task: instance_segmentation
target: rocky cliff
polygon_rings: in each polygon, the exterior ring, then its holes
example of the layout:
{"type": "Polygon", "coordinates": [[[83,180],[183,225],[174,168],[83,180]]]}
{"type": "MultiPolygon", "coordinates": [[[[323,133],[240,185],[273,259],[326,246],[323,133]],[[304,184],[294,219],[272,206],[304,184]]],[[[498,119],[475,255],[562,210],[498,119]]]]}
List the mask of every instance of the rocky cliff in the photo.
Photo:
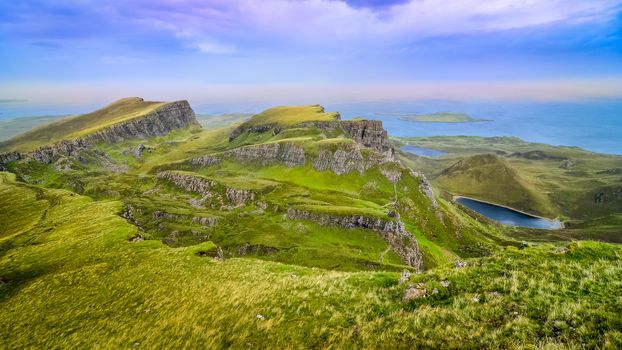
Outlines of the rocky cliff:
{"type": "Polygon", "coordinates": [[[256,196],[255,192],[247,190],[228,187],[217,182],[203,177],[171,171],[164,171],[157,174],[157,178],[171,183],[177,187],[189,192],[193,192],[204,196],[197,205],[207,205],[214,208],[221,209],[230,209],[247,204],[255,200],[256,196]]]}
{"type": "Polygon", "coordinates": [[[283,142],[279,143],[275,143],[255,145],[239,147],[225,153],[224,157],[231,156],[242,161],[260,161],[263,163],[268,163],[273,161],[277,161],[291,167],[305,164],[305,152],[303,148],[291,142],[283,142]]]}
{"type": "Polygon", "coordinates": [[[332,225],[347,228],[362,228],[374,230],[382,236],[396,253],[408,265],[420,272],[423,268],[423,259],[416,240],[412,234],[406,231],[398,215],[392,220],[386,220],[378,218],[355,215],[335,215],[290,208],[287,211],[287,217],[292,220],[307,220],[315,222],[321,225],[332,225]]]}
{"type": "MultiPolygon", "coordinates": [[[[112,125],[97,131],[72,140],[64,140],[51,145],[46,145],[24,155],[47,165],[52,162],[59,156],[78,156],[81,151],[99,142],[118,142],[126,139],[141,138],[146,138],[164,135],[173,130],[183,128],[189,126],[198,126],[194,112],[187,101],[177,101],[165,105],[146,115],[112,125]]],[[[7,157],[0,157],[0,166],[8,162],[2,159],[7,157]]]]}
{"type": "MultiPolygon", "coordinates": [[[[395,151],[388,137],[388,132],[384,129],[381,121],[373,120],[354,120],[342,121],[338,115],[335,121],[315,121],[305,122],[293,125],[292,128],[317,128],[321,130],[330,131],[341,130],[344,134],[363,146],[372,148],[382,153],[387,157],[394,159],[395,151]]],[[[256,125],[242,124],[233,130],[229,136],[229,141],[233,141],[241,135],[245,133],[261,133],[269,131],[276,135],[282,132],[284,127],[277,124],[268,124],[256,125]]]]}

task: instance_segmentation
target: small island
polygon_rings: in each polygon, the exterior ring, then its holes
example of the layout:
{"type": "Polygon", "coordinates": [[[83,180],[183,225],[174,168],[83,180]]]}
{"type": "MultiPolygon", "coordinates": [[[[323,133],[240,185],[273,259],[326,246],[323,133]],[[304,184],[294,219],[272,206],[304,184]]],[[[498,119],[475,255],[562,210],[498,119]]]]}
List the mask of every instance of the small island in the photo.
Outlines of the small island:
{"type": "Polygon", "coordinates": [[[464,113],[438,112],[429,114],[409,115],[400,117],[401,120],[417,122],[427,122],[450,123],[459,123],[478,122],[482,122],[493,121],[489,119],[480,119],[474,118],[464,113]]]}

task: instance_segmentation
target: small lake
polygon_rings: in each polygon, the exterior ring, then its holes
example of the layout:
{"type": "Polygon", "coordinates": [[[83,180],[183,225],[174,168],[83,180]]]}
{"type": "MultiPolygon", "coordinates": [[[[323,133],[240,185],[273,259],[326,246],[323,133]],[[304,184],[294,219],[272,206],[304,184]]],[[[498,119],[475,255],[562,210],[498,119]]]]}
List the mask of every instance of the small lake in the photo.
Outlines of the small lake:
{"type": "Polygon", "coordinates": [[[507,208],[462,197],[458,197],[455,201],[477,212],[490,219],[505,225],[525,227],[539,229],[543,229],[554,230],[562,228],[562,224],[557,220],[549,220],[542,218],[532,216],[507,208]]]}
{"type": "Polygon", "coordinates": [[[434,149],[419,147],[410,145],[406,145],[406,146],[401,147],[401,150],[406,152],[415,154],[420,156],[429,157],[438,157],[448,153],[446,152],[434,149]]]}

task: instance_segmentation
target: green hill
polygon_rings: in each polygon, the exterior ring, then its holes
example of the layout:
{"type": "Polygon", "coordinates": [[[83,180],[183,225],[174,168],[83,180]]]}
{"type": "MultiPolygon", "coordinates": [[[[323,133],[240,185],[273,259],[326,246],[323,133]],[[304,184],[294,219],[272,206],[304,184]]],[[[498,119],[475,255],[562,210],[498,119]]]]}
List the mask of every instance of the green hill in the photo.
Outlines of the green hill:
{"type": "Polygon", "coordinates": [[[277,124],[286,126],[313,121],[331,121],[339,119],[339,114],[334,112],[325,112],[323,107],[319,105],[311,105],[309,106],[283,106],[271,108],[261,113],[254,116],[242,125],[256,125],[277,124]]]}
{"type": "Polygon", "coordinates": [[[42,146],[52,144],[62,140],[71,140],[105,128],[112,125],[144,116],[165,105],[165,102],[155,102],[145,101],[141,98],[133,97],[119,100],[94,112],[82,115],[64,118],[50,124],[39,126],[32,130],[19,135],[9,140],[0,143],[0,152],[15,151],[25,152],[30,151],[42,146]]]}
{"type": "Polygon", "coordinates": [[[523,177],[503,158],[490,154],[482,154],[463,159],[441,172],[437,179],[440,186],[452,193],[471,197],[518,209],[528,212],[548,217],[555,217],[556,209],[546,195],[540,192],[530,180],[523,177]]]}

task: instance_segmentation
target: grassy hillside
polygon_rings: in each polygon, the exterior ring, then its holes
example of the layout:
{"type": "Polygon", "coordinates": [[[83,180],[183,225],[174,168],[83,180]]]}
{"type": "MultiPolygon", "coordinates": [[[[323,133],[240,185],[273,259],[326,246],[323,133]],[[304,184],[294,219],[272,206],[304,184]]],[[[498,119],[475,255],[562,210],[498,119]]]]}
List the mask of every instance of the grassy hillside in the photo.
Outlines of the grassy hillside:
{"type": "Polygon", "coordinates": [[[309,106],[284,106],[271,108],[261,113],[254,116],[244,124],[251,125],[278,124],[287,126],[312,121],[330,121],[338,119],[339,114],[335,112],[325,112],[323,107],[319,105],[311,105],[309,106]]]}
{"type": "Polygon", "coordinates": [[[551,348],[619,348],[622,344],[622,309],[618,300],[622,286],[621,249],[617,246],[587,242],[572,245],[567,254],[551,245],[534,246],[523,250],[509,249],[495,256],[469,261],[469,267],[458,269],[442,266],[434,271],[411,277],[407,283],[398,284],[399,274],[387,272],[337,272],[249,259],[233,258],[220,263],[197,253],[214,248],[210,242],[190,247],[172,248],[155,241],[132,243],[127,240],[137,229],[115,214],[121,210],[121,202],[95,201],[66,191],[45,189],[13,182],[4,172],[0,184],[0,217],[5,227],[23,227],[20,231],[3,232],[0,241],[0,335],[7,348],[54,348],[58,347],[143,348],[175,347],[240,348],[354,347],[421,348],[521,348],[533,346],[551,348]],[[429,292],[427,297],[407,302],[401,302],[407,285],[418,283],[429,292]]]}
{"type": "Polygon", "coordinates": [[[153,102],[145,101],[140,98],[125,98],[115,102],[94,112],[83,115],[64,118],[53,123],[37,127],[32,130],[0,143],[0,151],[10,151],[14,150],[24,152],[32,150],[44,145],[51,144],[63,140],[70,140],[96,131],[111,125],[136,118],[145,115],[166,104],[163,102],[153,102]]]}
{"type": "Polygon", "coordinates": [[[483,154],[469,157],[461,160],[441,172],[436,179],[439,185],[444,189],[454,194],[469,196],[548,217],[555,217],[556,210],[545,194],[541,193],[535,184],[526,179],[503,158],[490,154],[483,154]]]}

